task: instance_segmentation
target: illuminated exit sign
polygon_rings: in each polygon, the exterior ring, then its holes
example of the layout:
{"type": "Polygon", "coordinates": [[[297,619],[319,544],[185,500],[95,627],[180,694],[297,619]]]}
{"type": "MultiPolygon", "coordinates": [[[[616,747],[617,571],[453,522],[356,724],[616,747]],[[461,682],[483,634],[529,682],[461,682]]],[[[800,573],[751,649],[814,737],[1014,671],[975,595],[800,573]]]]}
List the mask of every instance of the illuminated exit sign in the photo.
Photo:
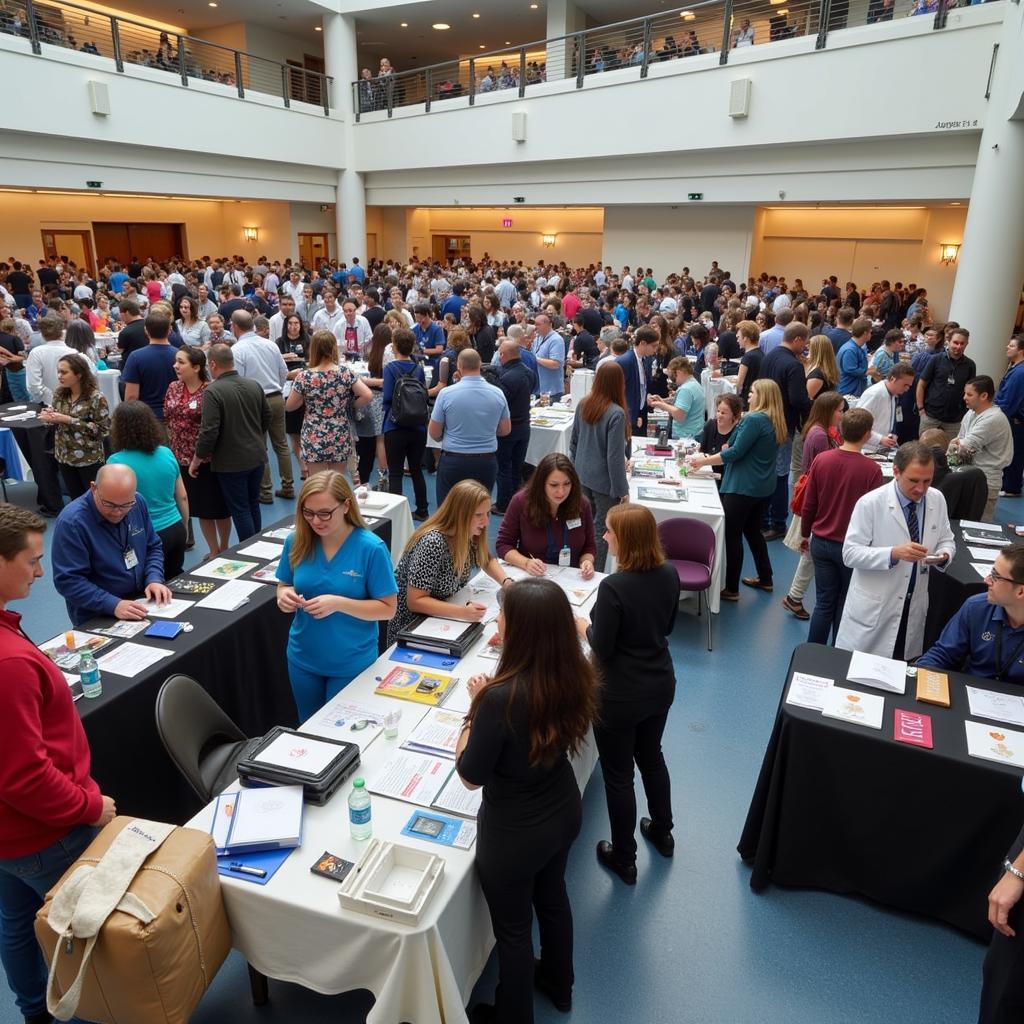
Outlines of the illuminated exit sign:
{"type": "Polygon", "coordinates": [[[502,228],[511,228],[513,224],[512,218],[507,217],[502,219],[502,228]]]}

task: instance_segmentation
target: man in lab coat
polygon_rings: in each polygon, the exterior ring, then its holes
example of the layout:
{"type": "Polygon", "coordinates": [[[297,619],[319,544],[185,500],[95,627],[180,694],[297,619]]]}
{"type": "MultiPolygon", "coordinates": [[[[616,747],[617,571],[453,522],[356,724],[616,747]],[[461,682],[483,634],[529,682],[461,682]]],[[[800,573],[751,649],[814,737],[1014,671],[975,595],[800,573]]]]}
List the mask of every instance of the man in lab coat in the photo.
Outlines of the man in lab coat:
{"type": "Polygon", "coordinates": [[[853,572],[835,646],[898,659],[912,659],[921,654],[928,601],[928,571],[943,570],[955,553],[954,537],[949,524],[945,498],[939,490],[930,488],[934,470],[934,454],[921,442],[909,442],[899,447],[894,460],[894,481],[862,496],[854,507],[843,548],[843,561],[853,572]]]}

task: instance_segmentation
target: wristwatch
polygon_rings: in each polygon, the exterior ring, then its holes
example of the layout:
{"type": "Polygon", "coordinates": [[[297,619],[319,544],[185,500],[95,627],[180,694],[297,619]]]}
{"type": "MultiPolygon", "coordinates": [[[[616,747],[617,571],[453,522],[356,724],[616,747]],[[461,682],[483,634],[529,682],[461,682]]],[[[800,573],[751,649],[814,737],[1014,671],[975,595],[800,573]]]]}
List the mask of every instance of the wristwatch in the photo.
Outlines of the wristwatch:
{"type": "Polygon", "coordinates": [[[1005,871],[1010,873],[1017,878],[1024,881],[1024,872],[1018,870],[1008,858],[1006,858],[1003,863],[1003,867],[1005,871]]]}

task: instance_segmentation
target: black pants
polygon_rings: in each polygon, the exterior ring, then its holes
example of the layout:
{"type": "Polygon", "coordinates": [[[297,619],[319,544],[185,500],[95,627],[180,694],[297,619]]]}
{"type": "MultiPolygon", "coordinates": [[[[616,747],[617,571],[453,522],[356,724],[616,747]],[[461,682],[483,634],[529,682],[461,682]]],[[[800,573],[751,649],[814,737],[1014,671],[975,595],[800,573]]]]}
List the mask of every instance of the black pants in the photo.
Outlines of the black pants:
{"type": "Polygon", "coordinates": [[[407,461],[412,478],[415,498],[416,514],[426,514],[428,510],[427,490],[422,465],[423,454],[426,446],[426,433],[416,428],[400,428],[392,428],[384,434],[389,476],[389,493],[402,495],[404,468],[407,461]]]}
{"type": "Polygon", "coordinates": [[[361,485],[369,486],[376,454],[376,436],[358,437],[356,447],[358,458],[358,474],[361,485]]]}
{"type": "Polygon", "coordinates": [[[637,846],[635,835],[637,812],[634,778],[634,763],[639,768],[653,828],[660,833],[669,833],[673,827],[670,777],[663,755],[661,743],[671,701],[667,706],[655,711],[627,703],[606,702],[602,708],[601,721],[595,725],[595,737],[600,757],[611,831],[611,841],[618,861],[628,865],[635,862],[637,846]]]}
{"type": "Polygon", "coordinates": [[[163,545],[164,561],[164,581],[169,580],[182,573],[187,537],[187,531],[184,521],[179,521],[157,532],[163,545]]]}
{"type": "Polygon", "coordinates": [[[89,490],[89,484],[95,480],[102,463],[98,462],[85,466],[73,466],[59,463],[58,467],[64,486],[73,501],[89,490]]]}
{"type": "MultiPolygon", "coordinates": [[[[978,1024],[1019,1024],[1024,1018],[1024,902],[1019,902],[1008,914],[1008,924],[1016,933],[1016,937],[1011,939],[994,930],[991,942],[983,966],[983,985],[980,1000],[978,1024]]],[[[1012,862],[1020,854],[1024,840],[1024,829],[1006,855],[1012,862]]]]}
{"type": "Polygon", "coordinates": [[[530,423],[526,423],[513,426],[509,435],[497,439],[497,490],[495,502],[498,508],[504,511],[515,492],[519,489],[530,436],[530,423]]]}
{"type": "Polygon", "coordinates": [[[760,527],[763,498],[731,493],[722,493],[721,498],[725,515],[726,572],[725,589],[735,592],[739,589],[743,560],[742,539],[745,538],[753,556],[758,577],[762,582],[770,584],[774,578],[766,541],[762,535],[760,527]]]}

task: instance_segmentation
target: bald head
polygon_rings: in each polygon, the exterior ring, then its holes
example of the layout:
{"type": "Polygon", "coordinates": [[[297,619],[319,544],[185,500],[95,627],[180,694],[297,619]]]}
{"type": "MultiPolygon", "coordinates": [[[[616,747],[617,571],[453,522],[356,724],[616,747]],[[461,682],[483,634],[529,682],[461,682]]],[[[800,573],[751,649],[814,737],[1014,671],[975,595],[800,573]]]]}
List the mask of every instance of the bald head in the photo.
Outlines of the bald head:
{"type": "Polygon", "coordinates": [[[460,374],[465,375],[471,375],[480,373],[482,362],[479,354],[475,349],[467,348],[461,351],[458,356],[457,365],[460,374]]]}
{"type": "Polygon", "coordinates": [[[112,523],[120,523],[128,514],[135,503],[137,483],[134,471],[128,465],[108,463],[101,467],[94,482],[90,486],[91,494],[97,510],[101,517],[112,523]]]}
{"type": "Polygon", "coordinates": [[[520,350],[518,341],[510,339],[505,339],[499,346],[498,352],[500,361],[503,365],[520,357],[520,350]]]}

